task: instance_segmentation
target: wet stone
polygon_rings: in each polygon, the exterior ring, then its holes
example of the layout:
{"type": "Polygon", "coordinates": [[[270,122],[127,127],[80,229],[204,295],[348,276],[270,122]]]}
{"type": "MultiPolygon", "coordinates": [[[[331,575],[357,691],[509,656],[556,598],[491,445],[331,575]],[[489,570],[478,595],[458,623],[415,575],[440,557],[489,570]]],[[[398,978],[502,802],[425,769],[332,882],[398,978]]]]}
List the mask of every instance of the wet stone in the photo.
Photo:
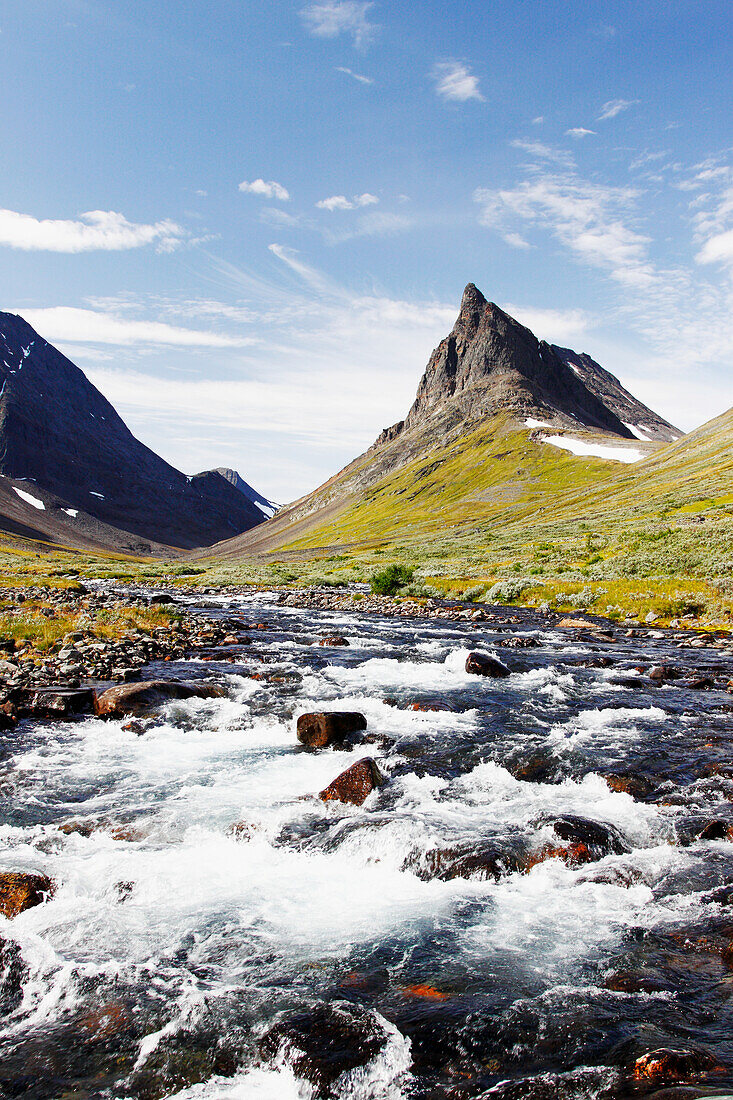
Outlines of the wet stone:
{"type": "Polygon", "coordinates": [[[284,1057],[297,1076],[305,1078],[316,1090],[315,1095],[320,1098],[334,1097],[333,1086],[344,1073],[366,1065],[374,1059],[386,1045],[387,1035],[377,1024],[372,1014],[360,1006],[345,1002],[332,1002],[287,1017],[270,1028],[260,1041],[260,1053],[264,1059],[275,1062],[284,1057]]]}
{"type": "Polygon", "coordinates": [[[1,872],[0,877],[0,912],[10,919],[25,911],[42,903],[54,894],[54,883],[46,875],[22,872],[1,872]]]}
{"type": "Polygon", "coordinates": [[[324,647],[348,647],[350,644],[348,640],[344,637],[339,635],[330,635],[320,639],[317,645],[324,647]]]}
{"type": "Polygon", "coordinates": [[[475,652],[471,652],[466,660],[465,669],[466,673],[496,678],[501,678],[510,675],[510,669],[496,658],[486,654],[475,652]]]}
{"type": "Polygon", "coordinates": [[[28,973],[28,968],[23,959],[20,948],[16,942],[0,937],[0,1015],[5,1015],[15,1010],[21,1002],[23,994],[23,985],[28,973]]]}
{"type": "Polygon", "coordinates": [[[317,712],[299,715],[296,725],[296,733],[299,743],[310,749],[318,749],[333,745],[343,745],[352,735],[367,729],[367,720],[361,712],[317,712]]]}
{"type": "Polygon", "coordinates": [[[693,1081],[704,1076],[716,1068],[716,1062],[712,1055],[705,1051],[682,1049],[660,1048],[637,1058],[633,1068],[633,1077],[637,1080],[646,1080],[663,1083],[684,1082],[693,1081]]]}
{"type": "Polygon", "coordinates": [[[497,881],[504,876],[520,869],[521,864],[515,855],[490,845],[465,845],[432,849],[425,852],[412,854],[405,862],[402,869],[410,871],[424,881],[434,880],[449,881],[456,879],[471,879],[479,881],[497,881]]]}
{"type": "Polygon", "coordinates": [[[96,697],[94,705],[95,713],[101,717],[115,718],[142,715],[170,700],[196,698],[219,698],[225,695],[224,689],[214,684],[156,680],[143,682],[111,688],[96,697]]]}
{"type": "Polygon", "coordinates": [[[343,772],[327,787],[319,793],[319,798],[325,801],[335,800],[361,806],[372,791],[384,784],[385,780],[373,759],[365,758],[358,761],[343,772]]]}

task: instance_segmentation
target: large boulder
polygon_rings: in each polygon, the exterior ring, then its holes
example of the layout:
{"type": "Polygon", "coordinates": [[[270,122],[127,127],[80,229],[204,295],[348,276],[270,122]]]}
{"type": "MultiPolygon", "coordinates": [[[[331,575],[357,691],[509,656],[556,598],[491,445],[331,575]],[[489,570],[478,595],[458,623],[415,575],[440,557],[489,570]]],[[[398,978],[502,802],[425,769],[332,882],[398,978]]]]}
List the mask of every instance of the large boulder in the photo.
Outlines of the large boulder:
{"type": "Polygon", "coordinates": [[[510,669],[495,657],[486,654],[475,652],[471,652],[466,660],[465,669],[467,673],[496,678],[507,677],[510,673],[510,669]]]}
{"type": "Polygon", "coordinates": [[[361,712],[316,712],[303,714],[298,717],[296,727],[296,735],[301,744],[311,749],[323,748],[333,744],[342,744],[352,735],[367,728],[367,720],[361,712]]]}
{"type": "Polygon", "coordinates": [[[95,697],[94,710],[99,717],[119,718],[131,715],[141,716],[171,700],[194,698],[219,698],[225,695],[224,689],[217,685],[178,681],[155,680],[119,685],[103,692],[95,697]]]}
{"type": "Polygon", "coordinates": [[[352,765],[339,775],[330,785],[320,792],[319,796],[323,801],[335,800],[360,806],[374,789],[386,782],[373,759],[369,758],[363,758],[352,765]]]}
{"type": "Polygon", "coordinates": [[[55,887],[51,879],[44,875],[24,872],[0,872],[0,912],[10,920],[22,912],[40,904],[53,895],[55,887]]]}
{"type": "Polygon", "coordinates": [[[274,1062],[286,1061],[298,1077],[306,1078],[314,1088],[316,1098],[333,1096],[332,1087],[342,1074],[366,1065],[382,1051],[388,1040],[388,1034],[368,1010],[358,1005],[345,1002],[332,1002],[290,1015],[270,1028],[260,1041],[260,1053],[266,1060],[274,1062]]]}

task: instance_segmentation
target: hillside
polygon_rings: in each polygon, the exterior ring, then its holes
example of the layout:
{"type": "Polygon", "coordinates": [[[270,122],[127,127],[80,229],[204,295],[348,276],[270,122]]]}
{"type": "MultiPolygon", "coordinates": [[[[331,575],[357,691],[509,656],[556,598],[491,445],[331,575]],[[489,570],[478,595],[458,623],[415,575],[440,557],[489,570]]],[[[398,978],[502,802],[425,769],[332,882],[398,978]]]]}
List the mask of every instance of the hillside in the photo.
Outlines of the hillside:
{"type": "Polygon", "coordinates": [[[633,397],[618,380],[588,356],[542,342],[470,284],[465,288],[456,325],[431,356],[406,419],[383,431],[372,447],[314,492],[283,509],[263,527],[213,548],[214,555],[228,557],[286,550],[293,553],[327,547],[368,545],[385,538],[433,537],[448,527],[468,522],[488,523],[503,513],[542,507],[564,491],[586,487],[606,478],[621,463],[637,462],[681,433],[633,397]]]}
{"type": "Polygon", "coordinates": [[[112,406],[77,367],[33,330],[21,317],[0,312],[0,476],[26,482],[42,503],[49,493],[48,507],[37,507],[15,494],[11,511],[3,512],[0,500],[0,528],[12,532],[18,523],[40,532],[46,539],[76,546],[101,545],[114,550],[154,551],[158,548],[195,548],[242,532],[263,521],[263,514],[253,501],[213,470],[188,478],[135,438],[112,406]],[[19,507],[25,515],[15,516],[19,507]]]}

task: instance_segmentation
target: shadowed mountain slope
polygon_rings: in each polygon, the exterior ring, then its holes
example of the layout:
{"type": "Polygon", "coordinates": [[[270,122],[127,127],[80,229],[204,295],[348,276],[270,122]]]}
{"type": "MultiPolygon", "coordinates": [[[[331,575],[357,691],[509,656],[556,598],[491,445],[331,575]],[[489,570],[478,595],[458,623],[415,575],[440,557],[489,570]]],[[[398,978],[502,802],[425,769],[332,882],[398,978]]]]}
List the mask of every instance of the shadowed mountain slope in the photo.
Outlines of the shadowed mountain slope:
{"type": "MultiPolygon", "coordinates": [[[[0,474],[6,478],[23,479],[57,498],[78,515],[65,513],[70,542],[75,546],[105,536],[109,549],[127,549],[132,541],[138,552],[145,552],[146,544],[190,549],[241,533],[263,521],[262,511],[223,477],[212,470],[187,478],[134,437],[113,407],[74,364],[41,337],[19,316],[0,312],[0,474]]],[[[31,525],[44,532],[51,511],[29,506],[27,518],[31,525]]],[[[47,534],[55,539],[58,533],[57,524],[47,534]]]]}

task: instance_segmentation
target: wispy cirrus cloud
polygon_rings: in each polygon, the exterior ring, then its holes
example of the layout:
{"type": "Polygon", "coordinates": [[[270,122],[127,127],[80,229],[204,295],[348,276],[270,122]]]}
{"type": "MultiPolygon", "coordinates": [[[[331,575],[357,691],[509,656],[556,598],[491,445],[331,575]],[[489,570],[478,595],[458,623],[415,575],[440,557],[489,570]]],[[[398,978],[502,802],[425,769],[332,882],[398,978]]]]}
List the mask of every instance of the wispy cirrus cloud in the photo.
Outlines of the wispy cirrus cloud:
{"type": "Polygon", "coordinates": [[[605,102],[601,108],[601,112],[598,117],[600,121],[614,118],[639,102],[639,100],[627,100],[618,98],[605,102]]]}
{"type": "Polygon", "coordinates": [[[353,196],[350,200],[343,195],[334,195],[319,201],[315,204],[317,208],[329,211],[346,211],[373,205],[377,204],[379,201],[378,197],[370,193],[366,192],[365,193],[353,196]]]}
{"type": "Polygon", "coordinates": [[[376,36],[378,27],[369,21],[368,14],[374,3],[361,0],[323,0],[323,2],[311,3],[302,10],[301,15],[307,29],[313,36],[325,38],[334,38],[344,34],[351,37],[354,45],[360,49],[368,47],[376,36]]]}
{"type": "Polygon", "coordinates": [[[251,194],[265,198],[269,200],[276,200],[286,202],[290,200],[290,195],[287,189],[281,184],[276,181],[265,181],[261,177],[250,182],[245,180],[240,183],[238,188],[240,192],[251,194]]]}
{"type": "Polygon", "coordinates": [[[551,162],[566,167],[573,167],[573,157],[566,150],[557,148],[538,141],[531,141],[520,139],[513,139],[510,145],[528,154],[532,157],[551,162]]]}
{"type": "Polygon", "coordinates": [[[484,97],[481,93],[478,79],[471,71],[467,64],[454,60],[449,60],[435,64],[432,73],[437,95],[446,101],[461,102],[472,100],[484,101],[484,97]]]}
{"type": "Polygon", "coordinates": [[[242,347],[252,343],[251,339],[184,328],[162,322],[136,320],[99,310],[59,306],[33,309],[20,309],[14,310],[22,316],[46,339],[52,342],[79,344],[108,344],[120,346],[139,345],[159,345],[195,348],[229,348],[242,347]]]}
{"type": "Polygon", "coordinates": [[[374,84],[374,80],[367,76],[356,72],[346,67],[338,66],[334,69],[336,71],[349,76],[359,83],[366,85],[370,85],[374,84]]]}
{"type": "Polygon", "coordinates": [[[565,131],[566,136],[570,136],[576,139],[579,139],[596,134],[596,132],[586,128],[580,127],[575,127],[565,131]]]}
{"type": "Polygon", "coordinates": [[[97,251],[122,251],[154,244],[160,252],[171,251],[183,243],[188,234],[180,225],[168,219],[149,224],[129,222],[122,214],[111,211],[92,211],[81,214],[75,219],[39,219],[34,216],[2,208],[0,212],[0,245],[23,251],[46,251],[70,254],[97,251]]]}

